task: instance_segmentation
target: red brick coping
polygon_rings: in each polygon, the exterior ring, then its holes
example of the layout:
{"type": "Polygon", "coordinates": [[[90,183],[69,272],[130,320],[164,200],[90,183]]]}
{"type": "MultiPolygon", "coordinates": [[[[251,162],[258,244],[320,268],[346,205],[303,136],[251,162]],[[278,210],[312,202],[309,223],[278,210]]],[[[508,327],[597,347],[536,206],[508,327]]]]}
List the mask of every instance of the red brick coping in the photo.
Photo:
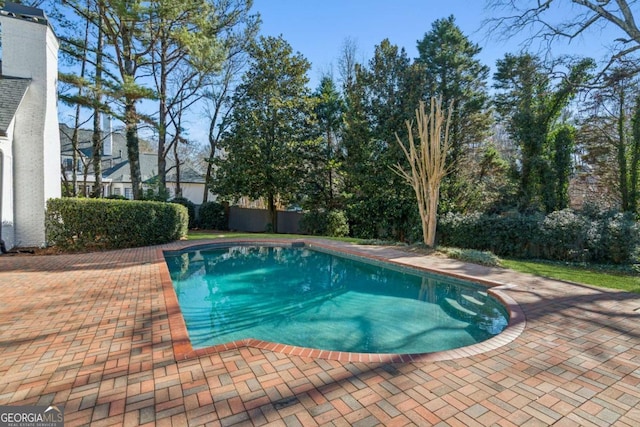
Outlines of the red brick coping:
{"type": "Polygon", "coordinates": [[[192,241],[183,243],[179,248],[171,248],[171,251],[180,251],[213,245],[252,244],[266,244],[299,243],[311,248],[316,247],[330,251],[339,252],[378,261],[435,273],[479,283],[488,287],[487,292],[500,301],[506,308],[510,316],[508,325],[501,333],[485,341],[468,346],[450,350],[427,353],[409,354],[358,353],[322,350],[288,345],[253,339],[245,339],[199,349],[193,349],[164,257],[165,249],[158,249],[156,262],[160,264],[161,277],[174,353],[177,360],[189,359],[211,354],[244,347],[253,347],[295,356],[333,360],[344,362],[364,362],[399,363],[425,361],[442,361],[468,357],[496,349],[513,341],[522,333],[526,325],[524,313],[515,300],[502,291],[512,286],[462,274],[454,274],[433,268],[429,268],[393,261],[386,257],[368,253],[357,246],[313,240],[269,239],[253,239],[218,239],[205,243],[192,241]]]}

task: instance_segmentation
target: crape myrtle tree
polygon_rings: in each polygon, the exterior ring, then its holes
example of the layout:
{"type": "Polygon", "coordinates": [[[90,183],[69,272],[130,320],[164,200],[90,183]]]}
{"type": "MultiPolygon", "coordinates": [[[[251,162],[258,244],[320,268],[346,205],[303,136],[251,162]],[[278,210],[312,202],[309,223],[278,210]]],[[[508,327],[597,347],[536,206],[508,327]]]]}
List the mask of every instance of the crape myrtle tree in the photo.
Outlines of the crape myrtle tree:
{"type": "Polygon", "coordinates": [[[469,182],[472,178],[468,172],[470,164],[474,158],[474,151],[479,149],[487,135],[491,119],[487,86],[489,67],[481,63],[477,57],[482,49],[467,38],[456,24],[453,15],[447,18],[434,21],[431,28],[417,44],[419,55],[415,62],[420,68],[424,80],[421,84],[423,90],[422,99],[428,103],[431,97],[442,97],[443,105],[448,105],[455,99],[455,108],[451,114],[449,162],[455,167],[444,181],[442,197],[446,210],[464,210],[470,198],[479,198],[474,193],[475,187],[469,182]]]}
{"type": "MultiPolygon", "coordinates": [[[[518,206],[521,211],[534,211],[549,212],[558,209],[555,196],[557,187],[563,185],[556,181],[557,177],[565,177],[562,173],[554,175],[551,171],[553,164],[563,164],[554,160],[555,155],[563,156],[564,151],[562,147],[551,147],[552,133],[562,112],[589,77],[588,71],[593,67],[593,60],[584,59],[570,63],[565,66],[554,64],[547,66],[538,58],[529,54],[512,55],[507,53],[503,59],[498,60],[494,86],[498,91],[495,96],[496,109],[502,119],[506,121],[509,134],[520,149],[520,156],[518,206]]],[[[553,141],[571,143],[566,138],[553,141]]]]}
{"type": "Polygon", "coordinates": [[[413,129],[414,121],[405,120],[408,143],[404,143],[397,133],[396,138],[409,164],[408,171],[405,164],[394,164],[394,171],[408,183],[414,189],[421,221],[423,236],[423,243],[429,247],[435,247],[438,205],[439,201],[441,182],[451,169],[447,162],[448,154],[450,147],[450,127],[454,100],[451,100],[446,113],[442,106],[442,97],[437,98],[431,97],[429,113],[426,111],[425,102],[421,100],[416,111],[415,122],[416,130],[413,129]],[[414,137],[414,131],[418,136],[419,144],[414,137]]]}
{"type": "Polygon", "coordinates": [[[301,184],[308,170],[307,154],[320,142],[312,137],[313,130],[314,102],[307,87],[310,64],[301,54],[293,52],[292,47],[281,37],[262,37],[249,47],[250,63],[234,96],[234,108],[229,129],[223,136],[221,145],[225,156],[214,161],[218,168],[212,189],[224,199],[235,199],[245,196],[255,199],[264,199],[268,206],[272,230],[277,233],[277,207],[296,201],[299,196],[301,184]]]}

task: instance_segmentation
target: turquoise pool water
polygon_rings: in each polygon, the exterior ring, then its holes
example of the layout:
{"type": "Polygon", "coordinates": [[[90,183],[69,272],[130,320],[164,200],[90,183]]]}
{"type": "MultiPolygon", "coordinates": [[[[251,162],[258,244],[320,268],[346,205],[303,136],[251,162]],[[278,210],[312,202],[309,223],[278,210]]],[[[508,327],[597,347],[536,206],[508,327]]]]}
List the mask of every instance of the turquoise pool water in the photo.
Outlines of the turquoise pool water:
{"type": "Polygon", "coordinates": [[[480,286],[447,277],[391,267],[385,264],[344,257],[303,247],[239,246],[213,247],[178,253],[166,253],[165,257],[193,347],[201,348],[247,338],[327,350],[367,353],[423,353],[457,348],[483,341],[501,332],[509,322],[505,308],[480,286]]]}

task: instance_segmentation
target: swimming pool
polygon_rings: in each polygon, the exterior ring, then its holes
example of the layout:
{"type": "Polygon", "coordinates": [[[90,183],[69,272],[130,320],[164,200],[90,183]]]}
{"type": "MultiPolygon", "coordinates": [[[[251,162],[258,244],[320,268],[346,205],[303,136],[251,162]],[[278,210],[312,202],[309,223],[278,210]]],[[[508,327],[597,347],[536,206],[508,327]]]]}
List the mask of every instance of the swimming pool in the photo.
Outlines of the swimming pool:
{"type": "Polygon", "coordinates": [[[309,247],[234,244],[195,249],[164,254],[192,346],[197,349],[249,338],[309,348],[362,353],[426,353],[462,347],[483,341],[501,332],[509,322],[505,308],[487,293],[485,287],[443,276],[396,267],[389,264],[320,251],[309,247]]]}

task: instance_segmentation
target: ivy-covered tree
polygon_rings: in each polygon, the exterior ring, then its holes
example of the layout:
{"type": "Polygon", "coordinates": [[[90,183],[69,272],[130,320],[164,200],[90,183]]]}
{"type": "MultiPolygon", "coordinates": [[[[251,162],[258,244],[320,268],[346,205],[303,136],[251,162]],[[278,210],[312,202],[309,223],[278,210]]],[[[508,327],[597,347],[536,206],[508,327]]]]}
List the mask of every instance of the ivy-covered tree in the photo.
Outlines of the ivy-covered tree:
{"type": "Polygon", "coordinates": [[[578,135],[583,154],[583,160],[591,167],[603,185],[611,190],[611,194],[615,195],[616,203],[623,211],[637,213],[639,200],[638,187],[638,176],[640,168],[640,99],[637,94],[640,87],[639,79],[624,68],[615,68],[605,75],[603,87],[593,92],[583,112],[583,119],[578,135]]]}
{"type": "Polygon", "coordinates": [[[568,208],[570,204],[569,191],[569,182],[571,174],[573,170],[572,157],[575,151],[576,139],[575,135],[576,131],[574,127],[568,124],[562,124],[553,130],[550,136],[549,146],[550,150],[549,156],[551,164],[549,182],[550,191],[548,196],[547,205],[554,210],[560,210],[568,208]]]}
{"type": "Polygon", "coordinates": [[[539,58],[528,54],[515,55],[507,54],[503,59],[498,60],[494,86],[498,91],[495,97],[495,103],[498,113],[507,124],[507,128],[512,139],[519,145],[521,153],[519,174],[520,180],[518,206],[522,211],[533,210],[548,212],[556,209],[554,196],[556,184],[551,178],[550,153],[561,149],[550,150],[549,146],[550,136],[563,110],[569,103],[581,86],[589,77],[589,71],[593,66],[593,60],[585,59],[569,64],[565,67],[556,66],[546,67],[539,58]]]}
{"type": "Polygon", "coordinates": [[[223,137],[222,147],[226,157],[215,160],[218,168],[213,190],[224,198],[231,199],[246,196],[255,199],[263,198],[267,203],[273,232],[277,232],[277,207],[295,201],[298,197],[301,182],[307,171],[308,163],[306,159],[307,154],[318,141],[311,138],[314,103],[307,87],[310,64],[300,53],[294,53],[290,45],[281,37],[262,37],[249,48],[250,64],[234,97],[234,109],[229,130],[223,137]]]}

